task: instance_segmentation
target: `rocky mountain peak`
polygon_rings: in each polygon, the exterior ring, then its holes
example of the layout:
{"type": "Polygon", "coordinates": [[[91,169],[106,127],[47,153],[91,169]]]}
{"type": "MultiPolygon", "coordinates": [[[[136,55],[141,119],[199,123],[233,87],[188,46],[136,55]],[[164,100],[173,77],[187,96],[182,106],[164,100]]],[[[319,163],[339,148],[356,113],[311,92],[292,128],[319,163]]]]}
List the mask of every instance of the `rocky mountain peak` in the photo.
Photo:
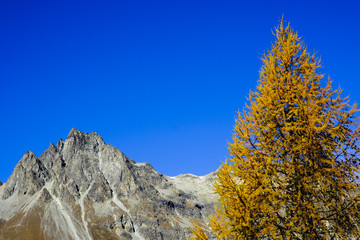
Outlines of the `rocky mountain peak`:
{"type": "Polygon", "coordinates": [[[6,199],[15,193],[20,194],[26,195],[27,194],[32,195],[41,188],[50,177],[49,172],[39,158],[31,151],[27,151],[19,162],[16,166],[13,173],[9,178],[5,185],[3,197],[1,198],[6,199]]]}
{"type": "Polygon", "coordinates": [[[72,128],[65,141],[70,141],[68,140],[73,139],[76,141],[80,143],[84,143],[91,144],[91,143],[104,144],[102,137],[95,132],[87,133],[82,132],[74,128],[72,128]]]}
{"type": "Polygon", "coordinates": [[[27,169],[31,168],[31,167],[39,161],[36,155],[31,151],[27,151],[22,158],[19,163],[21,163],[21,166],[26,168],[27,169]]]}
{"type": "Polygon", "coordinates": [[[52,143],[50,143],[50,145],[48,149],[51,150],[55,150],[56,148],[56,146],[52,143]]]}
{"type": "MultiPolygon", "coordinates": [[[[214,198],[211,190],[214,179],[214,173],[201,177],[190,175],[182,175],[175,177],[169,177],[159,173],[148,163],[138,163],[128,158],[118,149],[105,143],[98,133],[85,133],[73,128],[64,142],[61,138],[56,145],[52,144],[38,157],[31,151],[26,152],[15,168],[8,181],[0,189],[0,218],[4,218],[5,223],[0,223],[0,239],[10,239],[14,238],[10,230],[13,223],[19,221],[25,222],[32,217],[39,216],[39,207],[43,215],[36,221],[40,223],[36,229],[45,237],[41,239],[185,239],[190,233],[189,227],[195,221],[204,226],[208,215],[214,207],[214,198]],[[5,207],[12,203],[11,211],[5,207]],[[46,220],[46,225],[41,224],[46,220]]],[[[32,230],[28,227],[25,232],[29,231],[32,235],[32,230]]]]}
{"type": "Polygon", "coordinates": [[[102,138],[98,134],[94,132],[88,133],[84,133],[78,130],[73,128],[70,132],[64,143],[64,151],[70,153],[70,154],[74,152],[74,150],[79,151],[88,151],[97,150],[97,148],[102,146],[105,144],[102,138]]]}
{"type": "Polygon", "coordinates": [[[61,149],[62,148],[64,144],[64,140],[63,139],[59,139],[58,143],[56,144],[56,148],[61,149]]]}

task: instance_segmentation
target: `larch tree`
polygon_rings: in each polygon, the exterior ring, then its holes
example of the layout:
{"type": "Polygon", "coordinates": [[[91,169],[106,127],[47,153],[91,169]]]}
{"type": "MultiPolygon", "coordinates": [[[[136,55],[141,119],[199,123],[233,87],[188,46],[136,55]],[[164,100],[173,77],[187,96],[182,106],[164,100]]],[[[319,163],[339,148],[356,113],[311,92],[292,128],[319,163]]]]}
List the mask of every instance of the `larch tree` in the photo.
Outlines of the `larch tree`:
{"type": "MultiPolygon", "coordinates": [[[[320,60],[313,54],[308,52],[301,38],[282,20],[274,33],[276,40],[271,49],[262,59],[263,63],[256,91],[250,92],[248,102],[242,113],[238,114],[234,131],[233,142],[229,144],[230,159],[221,166],[215,186],[215,190],[219,197],[219,207],[210,219],[211,231],[220,239],[356,239],[360,237],[359,222],[360,218],[359,189],[359,124],[356,116],[357,108],[355,104],[351,106],[347,97],[341,98],[341,89],[332,89],[330,78],[322,84],[321,81],[325,76],[319,72],[320,60]]],[[[208,239],[208,236],[196,224],[193,229],[194,239],[208,239]]]]}

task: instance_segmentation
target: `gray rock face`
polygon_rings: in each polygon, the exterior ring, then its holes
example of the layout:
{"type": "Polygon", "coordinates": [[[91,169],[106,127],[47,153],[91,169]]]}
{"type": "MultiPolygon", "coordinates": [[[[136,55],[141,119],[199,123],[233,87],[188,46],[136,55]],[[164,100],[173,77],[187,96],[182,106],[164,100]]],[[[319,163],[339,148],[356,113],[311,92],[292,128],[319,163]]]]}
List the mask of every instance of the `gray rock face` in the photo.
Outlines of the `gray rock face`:
{"type": "Polygon", "coordinates": [[[12,234],[21,232],[25,236],[34,236],[38,239],[186,239],[191,233],[189,228],[195,221],[206,228],[207,218],[214,209],[215,197],[212,193],[212,185],[215,180],[216,172],[202,177],[187,174],[174,177],[169,177],[155,171],[149,163],[137,163],[127,157],[118,149],[106,144],[97,133],[83,133],[73,128],[65,141],[61,140],[56,145],[50,144],[49,148],[38,157],[33,152],[27,152],[17,165],[8,181],[0,187],[0,215],[3,219],[0,225],[0,239],[23,239],[12,234]]]}
{"type": "Polygon", "coordinates": [[[27,194],[32,195],[36,192],[40,190],[45,184],[46,180],[50,178],[49,172],[42,163],[39,158],[37,158],[33,152],[29,151],[25,153],[25,154],[18,164],[17,164],[13,173],[10,177],[5,186],[3,197],[1,198],[6,199],[16,192],[16,193],[25,195],[27,194]]]}

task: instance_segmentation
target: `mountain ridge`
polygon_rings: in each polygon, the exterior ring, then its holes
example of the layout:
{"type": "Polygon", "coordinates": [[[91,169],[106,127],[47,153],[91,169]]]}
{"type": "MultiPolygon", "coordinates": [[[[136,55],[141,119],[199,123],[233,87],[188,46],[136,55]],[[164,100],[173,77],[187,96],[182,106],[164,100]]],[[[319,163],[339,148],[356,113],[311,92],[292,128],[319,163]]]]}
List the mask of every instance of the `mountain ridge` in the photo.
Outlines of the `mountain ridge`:
{"type": "Polygon", "coordinates": [[[186,239],[190,234],[189,227],[194,221],[207,228],[207,218],[214,208],[216,200],[212,193],[212,186],[216,177],[216,171],[207,175],[199,177],[191,174],[182,174],[174,177],[170,177],[157,172],[149,163],[138,163],[127,157],[118,149],[104,142],[101,136],[94,132],[90,133],[83,133],[73,127],[65,140],[60,139],[56,145],[52,143],[38,158],[32,151],[27,151],[17,165],[6,183],[0,184],[0,239],[24,239],[37,233],[37,239],[186,239]]]}

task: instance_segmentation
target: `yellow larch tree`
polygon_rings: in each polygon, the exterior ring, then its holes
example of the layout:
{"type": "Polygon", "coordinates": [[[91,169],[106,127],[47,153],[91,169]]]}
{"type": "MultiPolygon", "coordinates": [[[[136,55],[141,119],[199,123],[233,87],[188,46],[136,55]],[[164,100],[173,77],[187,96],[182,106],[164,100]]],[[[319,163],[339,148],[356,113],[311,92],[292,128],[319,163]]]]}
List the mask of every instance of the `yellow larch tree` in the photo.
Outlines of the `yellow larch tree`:
{"type": "MultiPolygon", "coordinates": [[[[211,230],[219,239],[355,239],[360,238],[359,181],[359,124],[356,115],[357,109],[356,105],[350,106],[347,98],[341,98],[341,89],[332,89],[330,79],[321,84],[324,75],[320,73],[320,60],[307,51],[301,38],[282,19],[280,24],[275,30],[276,40],[271,49],[262,59],[263,63],[256,91],[250,93],[247,104],[242,113],[238,114],[234,131],[233,142],[229,144],[230,159],[221,166],[215,186],[216,192],[219,196],[219,207],[210,220],[211,230]]],[[[193,229],[194,239],[208,239],[207,235],[197,225],[193,229]]]]}

